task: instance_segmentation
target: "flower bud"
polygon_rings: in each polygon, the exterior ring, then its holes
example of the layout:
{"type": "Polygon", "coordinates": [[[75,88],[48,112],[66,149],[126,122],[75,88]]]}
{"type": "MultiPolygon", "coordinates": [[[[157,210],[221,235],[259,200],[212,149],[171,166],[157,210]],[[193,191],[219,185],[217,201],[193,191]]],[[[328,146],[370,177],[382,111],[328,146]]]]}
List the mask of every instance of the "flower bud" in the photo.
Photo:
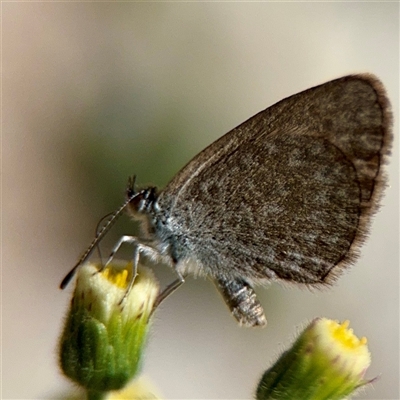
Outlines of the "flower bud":
{"type": "Polygon", "coordinates": [[[367,341],[365,337],[358,339],[348,327],[350,322],[346,321],[341,324],[335,321],[323,318],[317,318],[304,330],[291,348],[283,354],[273,366],[265,372],[259,384],[256,395],[258,400],[274,399],[279,400],[290,400],[294,399],[311,400],[320,400],[325,399],[334,400],[344,399],[358,388],[369,382],[362,378],[370,363],[370,354],[366,345],[367,341]]]}
{"type": "Polygon", "coordinates": [[[149,328],[149,321],[159,289],[158,283],[149,269],[140,267],[132,289],[124,299],[132,272],[131,264],[124,264],[113,261],[103,271],[97,272],[102,266],[90,263],[83,265],[79,270],[75,289],[60,342],[60,365],[65,375],[89,391],[104,392],[121,389],[135,376],[138,371],[144,346],[149,328]]]}

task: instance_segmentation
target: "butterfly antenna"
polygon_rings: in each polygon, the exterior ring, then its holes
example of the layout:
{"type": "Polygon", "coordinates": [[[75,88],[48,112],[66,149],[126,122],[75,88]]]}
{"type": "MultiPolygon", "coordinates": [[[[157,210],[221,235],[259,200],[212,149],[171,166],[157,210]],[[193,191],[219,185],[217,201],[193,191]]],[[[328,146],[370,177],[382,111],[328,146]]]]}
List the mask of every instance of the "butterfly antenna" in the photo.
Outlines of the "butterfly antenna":
{"type": "MultiPolygon", "coordinates": [[[[108,213],[104,216],[101,218],[96,227],[95,233],[95,237],[97,237],[102,228],[102,224],[107,224],[107,220],[106,219],[110,218],[114,213],[115,212],[112,212],[108,213]],[[105,223],[104,222],[105,220],[105,223]]],[[[97,246],[98,257],[101,261],[101,265],[102,263],[103,265],[102,258],[100,247],[98,242],[96,248],[97,246]]]]}
{"type": "Polygon", "coordinates": [[[97,233],[94,239],[87,249],[83,254],[75,265],[63,279],[60,285],[60,289],[64,289],[69,283],[74,276],[77,270],[82,263],[89,257],[93,250],[98,244],[113,225],[124,210],[133,199],[142,192],[134,193],[120,206],[120,208],[113,213],[110,218],[105,224],[97,233]]]}

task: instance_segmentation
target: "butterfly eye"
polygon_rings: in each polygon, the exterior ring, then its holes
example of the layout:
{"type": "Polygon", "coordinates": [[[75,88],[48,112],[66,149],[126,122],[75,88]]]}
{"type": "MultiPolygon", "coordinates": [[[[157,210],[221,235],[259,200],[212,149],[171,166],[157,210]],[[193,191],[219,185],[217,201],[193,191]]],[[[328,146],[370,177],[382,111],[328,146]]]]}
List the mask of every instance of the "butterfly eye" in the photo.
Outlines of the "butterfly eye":
{"type": "MultiPolygon", "coordinates": [[[[132,194],[127,198],[133,197],[129,202],[128,209],[132,214],[144,213],[146,214],[150,212],[156,199],[156,188],[150,187],[139,191],[141,192],[135,192],[132,188],[132,194]]],[[[127,194],[128,196],[128,189],[127,194]]]]}

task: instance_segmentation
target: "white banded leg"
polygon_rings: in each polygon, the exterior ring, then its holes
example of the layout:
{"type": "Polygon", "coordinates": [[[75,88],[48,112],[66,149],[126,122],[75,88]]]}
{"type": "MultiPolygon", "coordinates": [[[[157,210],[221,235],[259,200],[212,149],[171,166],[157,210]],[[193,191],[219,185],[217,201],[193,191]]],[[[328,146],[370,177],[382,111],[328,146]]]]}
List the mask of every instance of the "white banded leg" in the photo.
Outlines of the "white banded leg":
{"type": "Polygon", "coordinates": [[[103,267],[98,271],[100,272],[106,268],[111,262],[115,256],[121,246],[126,243],[134,245],[133,263],[132,272],[131,278],[126,291],[124,295],[119,304],[122,304],[123,302],[129,294],[132,288],[137,275],[137,271],[140,258],[140,254],[143,252],[151,257],[156,258],[160,258],[159,252],[150,246],[143,244],[137,237],[125,235],[124,234],[117,242],[111,252],[107,261],[103,267]]]}
{"type": "MultiPolygon", "coordinates": [[[[132,274],[128,287],[124,295],[119,304],[123,303],[123,302],[129,294],[133,286],[137,273],[138,264],[140,259],[140,253],[143,252],[154,259],[160,259],[160,253],[150,246],[143,244],[137,237],[124,235],[117,242],[112,250],[106,263],[98,272],[103,271],[110,263],[121,246],[125,243],[135,245],[132,274]]],[[[183,275],[175,269],[175,273],[177,274],[178,278],[171,283],[158,295],[154,305],[153,310],[157,308],[159,304],[181,286],[185,281],[185,276],[183,275]]]]}
{"type": "Polygon", "coordinates": [[[176,290],[185,282],[185,276],[175,270],[176,275],[177,274],[178,278],[171,283],[158,295],[153,308],[153,311],[160,305],[162,301],[163,301],[176,290]]]}

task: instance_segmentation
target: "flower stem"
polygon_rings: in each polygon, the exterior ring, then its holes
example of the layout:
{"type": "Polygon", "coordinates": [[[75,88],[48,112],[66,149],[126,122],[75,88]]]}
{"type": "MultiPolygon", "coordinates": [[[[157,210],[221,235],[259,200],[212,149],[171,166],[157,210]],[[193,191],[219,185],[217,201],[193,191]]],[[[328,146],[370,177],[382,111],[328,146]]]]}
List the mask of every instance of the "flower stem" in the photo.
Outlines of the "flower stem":
{"type": "Polygon", "coordinates": [[[101,400],[106,399],[107,395],[107,392],[101,391],[97,391],[92,389],[88,389],[86,393],[87,393],[87,400],[101,400]]]}

